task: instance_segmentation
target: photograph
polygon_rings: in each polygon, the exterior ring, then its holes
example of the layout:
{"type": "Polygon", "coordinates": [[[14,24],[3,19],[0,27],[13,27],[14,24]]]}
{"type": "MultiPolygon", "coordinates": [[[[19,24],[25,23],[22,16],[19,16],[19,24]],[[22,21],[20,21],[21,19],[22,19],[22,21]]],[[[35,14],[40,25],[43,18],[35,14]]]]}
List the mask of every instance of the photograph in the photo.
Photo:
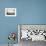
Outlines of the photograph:
{"type": "Polygon", "coordinates": [[[20,44],[20,46],[24,46],[28,44],[30,46],[31,46],[32,41],[34,43],[35,42],[39,43],[37,42],[45,42],[46,40],[46,25],[42,25],[34,24],[19,24],[18,27],[18,36],[20,44]]]}
{"type": "Polygon", "coordinates": [[[16,16],[16,8],[5,8],[5,16],[16,16]]]}
{"type": "Polygon", "coordinates": [[[0,46],[46,46],[46,0],[0,0],[0,46]]]}

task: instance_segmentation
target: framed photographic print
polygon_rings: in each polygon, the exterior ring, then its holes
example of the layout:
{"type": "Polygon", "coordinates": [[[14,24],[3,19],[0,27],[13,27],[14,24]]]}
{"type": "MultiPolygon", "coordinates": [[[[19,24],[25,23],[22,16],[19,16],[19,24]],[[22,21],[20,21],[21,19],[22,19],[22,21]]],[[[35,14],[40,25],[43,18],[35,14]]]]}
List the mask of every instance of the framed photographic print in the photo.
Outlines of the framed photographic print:
{"type": "Polygon", "coordinates": [[[5,8],[5,16],[16,16],[16,8],[5,8]]]}
{"type": "Polygon", "coordinates": [[[40,24],[42,25],[38,24],[19,24],[18,27],[18,39],[19,37],[18,41],[20,42],[21,40],[25,40],[38,41],[46,41],[46,25],[42,24],[44,25],[40,24]]]}

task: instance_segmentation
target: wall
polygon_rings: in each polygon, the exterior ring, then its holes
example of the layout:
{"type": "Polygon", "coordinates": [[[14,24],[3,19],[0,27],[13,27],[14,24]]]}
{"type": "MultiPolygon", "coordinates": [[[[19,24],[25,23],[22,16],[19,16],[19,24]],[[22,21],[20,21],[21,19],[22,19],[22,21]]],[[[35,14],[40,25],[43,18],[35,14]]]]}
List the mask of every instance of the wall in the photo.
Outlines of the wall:
{"type": "MultiPolygon", "coordinates": [[[[3,0],[1,1],[0,2],[0,11],[1,9],[0,14],[0,44],[7,44],[8,42],[7,35],[8,37],[9,32],[17,32],[17,24],[46,24],[46,0],[3,0]],[[15,17],[5,17],[4,10],[4,9],[8,7],[13,7],[17,8],[17,16],[15,17]]],[[[17,40],[16,41],[17,43],[17,40]]]]}

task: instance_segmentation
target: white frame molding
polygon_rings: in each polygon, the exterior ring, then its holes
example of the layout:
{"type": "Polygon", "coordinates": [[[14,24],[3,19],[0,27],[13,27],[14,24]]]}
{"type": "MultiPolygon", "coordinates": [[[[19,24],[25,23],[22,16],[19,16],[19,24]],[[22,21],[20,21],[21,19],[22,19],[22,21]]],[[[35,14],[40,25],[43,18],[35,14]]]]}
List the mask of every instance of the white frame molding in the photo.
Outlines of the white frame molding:
{"type": "Polygon", "coordinates": [[[18,43],[20,43],[20,25],[18,25],[18,43]]]}

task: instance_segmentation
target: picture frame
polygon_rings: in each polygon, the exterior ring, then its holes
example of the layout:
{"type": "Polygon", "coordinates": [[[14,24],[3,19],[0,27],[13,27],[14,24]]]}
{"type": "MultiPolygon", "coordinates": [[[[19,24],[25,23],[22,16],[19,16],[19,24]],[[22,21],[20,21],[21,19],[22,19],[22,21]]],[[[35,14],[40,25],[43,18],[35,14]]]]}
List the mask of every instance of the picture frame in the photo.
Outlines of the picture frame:
{"type": "Polygon", "coordinates": [[[16,8],[5,8],[5,16],[12,17],[16,17],[16,8]]]}

